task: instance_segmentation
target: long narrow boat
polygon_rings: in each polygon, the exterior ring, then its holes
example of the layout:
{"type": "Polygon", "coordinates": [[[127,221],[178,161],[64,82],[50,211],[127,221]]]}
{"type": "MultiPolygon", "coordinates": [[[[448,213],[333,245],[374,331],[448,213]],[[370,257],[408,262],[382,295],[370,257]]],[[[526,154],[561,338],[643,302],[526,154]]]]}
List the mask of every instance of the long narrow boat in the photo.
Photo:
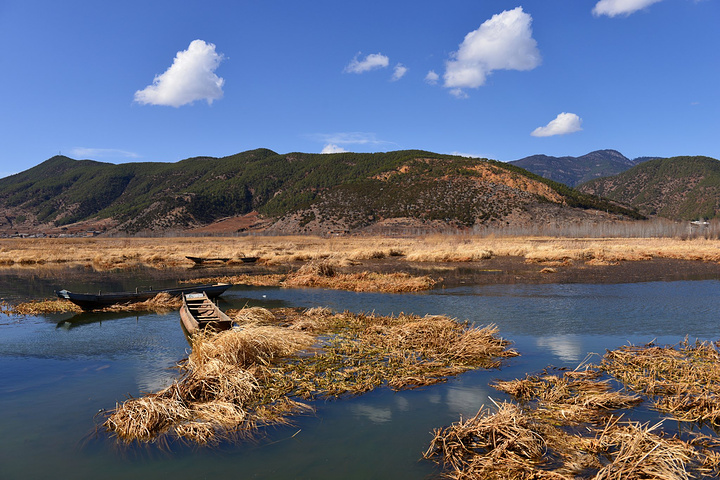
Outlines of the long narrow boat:
{"type": "Polygon", "coordinates": [[[100,309],[109,306],[118,304],[140,302],[150,299],[161,293],[166,293],[172,296],[180,296],[186,293],[194,292],[205,293],[211,298],[216,298],[232,286],[230,283],[218,283],[216,284],[192,285],[171,288],[139,290],[137,288],[135,292],[116,292],[106,293],[98,292],[97,294],[83,293],[74,293],[67,290],[61,290],[55,292],[59,298],[63,298],[69,300],[79,306],[84,310],[91,310],[100,309]]]}
{"type": "Polygon", "coordinates": [[[232,326],[232,320],[223,312],[219,308],[205,293],[188,293],[183,295],[183,304],[180,310],[180,315],[183,326],[190,336],[204,329],[221,330],[229,330],[232,326]]]}

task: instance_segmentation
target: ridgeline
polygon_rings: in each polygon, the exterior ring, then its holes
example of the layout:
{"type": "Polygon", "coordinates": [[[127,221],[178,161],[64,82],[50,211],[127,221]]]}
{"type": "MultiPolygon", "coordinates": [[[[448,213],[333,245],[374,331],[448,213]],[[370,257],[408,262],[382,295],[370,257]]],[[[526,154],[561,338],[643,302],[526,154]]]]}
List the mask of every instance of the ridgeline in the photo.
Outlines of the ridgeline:
{"type": "Polygon", "coordinates": [[[257,149],[222,158],[196,157],[173,163],[153,162],[114,164],[56,156],[28,170],[0,180],[0,233],[51,232],[91,229],[125,235],[195,230],[224,224],[216,233],[260,230],[275,233],[297,233],[320,234],[418,228],[429,230],[464,229],[485,225],[527,225],[536,222],[565,222],[584,219],[643,218],[638,212],[614,201],[608,201],[541,177],[508,163],[411,150],[382,153],[278,154],[268,149],[257,149]],[[246,222],[228,222],[238,218],[245,218],[246,222]]]}

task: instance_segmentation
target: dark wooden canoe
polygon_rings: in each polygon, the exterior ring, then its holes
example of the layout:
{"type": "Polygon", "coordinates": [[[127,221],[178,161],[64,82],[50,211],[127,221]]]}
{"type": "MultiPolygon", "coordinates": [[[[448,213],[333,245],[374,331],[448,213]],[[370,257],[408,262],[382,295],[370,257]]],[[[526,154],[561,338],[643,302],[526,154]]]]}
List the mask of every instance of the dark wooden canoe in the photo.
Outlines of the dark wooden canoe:
{"type": "Polygon", "coordinates": [[[204,293],[188,293],[183,295],[183,304],[180,310],[181,323],[190,337],[201,330],[210,329],[218,331],[231,329],[233,321],[204,293]]]}
{"type": "Polygon", "coordinates": [[[228,262],[231,258],[219,257],[202,257],[186,256],[186,258],[191,260],[198,265],[206,263],[224,263],[228,262]]]}
{"type": "Polygon", "coordinates": [[[161,293],[167,293],[173,296],[180,296],[186,293],[196,292],[201,293],[206,293],[209,298],[216,298],[232,286],[230,283],[218,283],[216,284],[192,285],[179,287],[160,289],[137,290],[134,292],[125,292],[99,293],[95,294],[85,293],[74,293],[67,290],[61,290],[55,292],[59,298],[63,298],[69,300],[79,306],[84,310],[90,310],[101,309],[108,306],[119,304],[141,302],[152,298],[161,293]]]}

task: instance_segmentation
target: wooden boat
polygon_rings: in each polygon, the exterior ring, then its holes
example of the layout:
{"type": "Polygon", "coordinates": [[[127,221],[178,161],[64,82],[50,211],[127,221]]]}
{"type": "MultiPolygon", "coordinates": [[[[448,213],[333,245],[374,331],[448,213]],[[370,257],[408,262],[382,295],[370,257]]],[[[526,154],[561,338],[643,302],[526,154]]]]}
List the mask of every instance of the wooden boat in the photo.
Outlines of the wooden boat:
{"type": "Polygon", "coordinates": [[[202,257],[186,256],[187,259],[191,260],[198,265],[206,263],[224,263],[228,262],[231,258],[219,257],[202,257]]]}
{"type": "Polygon", "coordinates": [[[182,324],[189,336],[191,336],[200,331],[205,329],[220,330],[229,330],[232,326],[232,320],[223,312],[217,306],[205,293],[194,293],[188,293],[183,295],[183,304],[180,310],[180,316],[182,324]]]}
{"type": "Polygon", "coordinates": [[[214,284],[192,285],[179,287],[160,289],[137,290],[134,292],[116,292],[106,293],[98,292],[97,294],[83,293],[74,293],[67,290],[61,290],[55,292],[59,298],[63,298],[69,300],[79,306],[84,310],[89,310],[100,309],[109,306],[118,304],[140,302],[151,299],[160,293],[167,293],[173,296],[180,296],[186,293],[194,292],[207,293],[209,298],[216,298],[232,286],[230,283],[218,283],[214,284]]]}

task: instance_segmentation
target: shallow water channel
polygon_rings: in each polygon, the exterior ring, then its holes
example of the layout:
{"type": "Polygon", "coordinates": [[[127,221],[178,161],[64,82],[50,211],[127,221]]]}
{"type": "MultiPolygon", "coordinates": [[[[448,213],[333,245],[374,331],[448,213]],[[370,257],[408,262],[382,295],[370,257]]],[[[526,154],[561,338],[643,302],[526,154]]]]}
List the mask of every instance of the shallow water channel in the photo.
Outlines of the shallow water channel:
{"type": "MultiPolygon", "coordinates": [[[[459,287],[416,294],[366,294],[327,290],[233,287],[221,297],[220,308],[327,306],[336,311],[373,312],[380,314],[443,314],[482,325],[497,323],[501,336],[511,341],[522,356],[510,359],[498,370],[469,372],[438,385],[399,392],[383,388],[362,396],[315,402],[316,414],[296,417],[294,426],[268,429],[256,441],[222,445],[216,449],[153,445],[122,449],[104,434],[95,434],[95,414],[129,397],[163,388],[179,375],[174,367],[190,350],[179,324],[179,314],[60,314],[32,317],[0,316],[0,479],[29,478],[163,478],[186,479],[210,478],[345,479],[428,478],[438,471],[421,457],[432,438],[432,430],[475,414],[480,407],[508,397],[488,386],[492,380],[519,378],[550,365],[574,368],[588,356],[629,343],[676,343],[688,335],[690,339],[713,340],[720,338],[720,280],[619,284],[521,284],[459,287]]],[[[10,300],[51,297],[53,288],[90,291],[126,288],[149,281],[143,271],[91,278],[50,274],[43,276],[0,275],[0,296],[10,300]]]]}

